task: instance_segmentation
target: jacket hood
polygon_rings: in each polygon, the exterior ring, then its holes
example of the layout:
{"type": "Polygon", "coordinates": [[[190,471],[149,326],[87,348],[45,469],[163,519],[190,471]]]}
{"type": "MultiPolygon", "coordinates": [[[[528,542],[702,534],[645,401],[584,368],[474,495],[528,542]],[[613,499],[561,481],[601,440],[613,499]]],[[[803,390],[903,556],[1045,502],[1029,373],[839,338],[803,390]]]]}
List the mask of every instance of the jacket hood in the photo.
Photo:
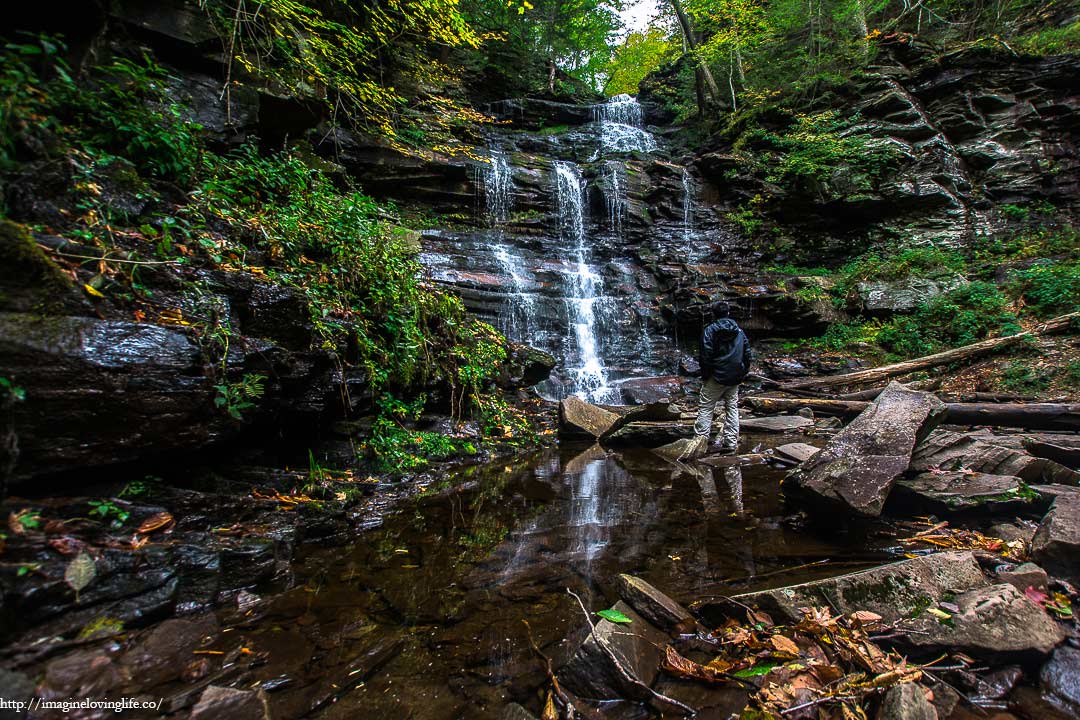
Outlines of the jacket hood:
{"type": "Polygon", "coordinates": [[[740,329],[737,323],[730,318],[721,318],[712,323],[720,337],[734,336],[738,334],[740,329]]]}

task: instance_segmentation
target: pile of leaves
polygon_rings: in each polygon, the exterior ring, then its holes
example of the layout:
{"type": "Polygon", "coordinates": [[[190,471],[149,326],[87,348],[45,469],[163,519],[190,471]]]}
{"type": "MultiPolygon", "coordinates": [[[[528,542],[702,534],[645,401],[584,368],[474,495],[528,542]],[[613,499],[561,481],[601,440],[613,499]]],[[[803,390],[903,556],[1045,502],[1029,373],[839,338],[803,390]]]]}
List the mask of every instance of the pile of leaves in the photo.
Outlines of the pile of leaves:
{"type": "Polygon", "coordinates": [[[922,666],[913,664],[893,651],[882,650],[870,637],[870,629],[881,628],[882,616],[864,610],[834,618],[829,608],[801,608],[802,618],[796,625],[775,625],[766,613],[746,608],[746,621],[731,618],[711,635],[722,651],[711,662],[702,664],[681,655],[671,646],[667,647],[661,668],[672,676],[715,684],[740,683],[753,689],[744,717],[755,717],[755,712],[766,717],[864,719],[868,702],[894,685],[919,681],[923,675],[922,666]]]}
{"type": "Polygon", "coordinates": [[[998,554],[1013,561],[1022,562],[1026,559],[1027,550],[1022,540],[1006,541],[1000,538],[985,535],[975,530],[959,528],[950,528],[947,521],[934,523],[929,519],[923,519],[914,523],[904,523],[914,528],[923,527],[910,537],[898,540],[903,546],[916,548],[920,546],[956,550],[981,550],[998,554]]]}

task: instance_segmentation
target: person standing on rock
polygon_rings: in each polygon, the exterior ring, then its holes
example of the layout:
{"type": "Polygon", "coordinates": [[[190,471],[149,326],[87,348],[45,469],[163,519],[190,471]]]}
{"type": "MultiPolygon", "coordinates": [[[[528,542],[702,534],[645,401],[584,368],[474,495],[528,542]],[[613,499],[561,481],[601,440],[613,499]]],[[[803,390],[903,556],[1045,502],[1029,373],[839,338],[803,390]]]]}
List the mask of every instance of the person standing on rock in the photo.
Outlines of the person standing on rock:
{"type": "Polygon", "coordinates": [[[722,452],[734,452],[737,447],[740,429],[738,405],[738,386],[749,372],[752,355],[746,335],[736,322],[729,317],[731,307],[727,302],[719,301],[712,306],[713,321],[703,329],[700,344],[700,361],[703,383],[700,391],[698,416],[695,425],[695,438],[688,449],[693,457],[704,454],[711,434],[717,405],[722,405],[722,426],[715,443],[722,452]]]}

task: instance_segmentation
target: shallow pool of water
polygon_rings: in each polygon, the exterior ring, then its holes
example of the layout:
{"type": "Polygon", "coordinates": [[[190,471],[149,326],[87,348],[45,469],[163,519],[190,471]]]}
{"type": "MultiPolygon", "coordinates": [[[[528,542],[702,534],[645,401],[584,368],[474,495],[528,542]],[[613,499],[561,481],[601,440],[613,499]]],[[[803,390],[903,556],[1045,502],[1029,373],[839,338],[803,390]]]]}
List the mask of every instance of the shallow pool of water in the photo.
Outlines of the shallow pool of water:
{"type": "Polygon", "coordinates": [[[874,524],[809,530],[799,509],[786,503],[778,490],[782,471],[751,459],[730,459],[718,466],[671,464],[648,452],[609,453],[595,447],[544,451],[513,462],[465,469],[437,484],[348,547],[308,550],[294,565],[295,587],[268,598],[244,619],[222,617],[233,628],[221,636],[220,650],[243,646],[270,656],[253,678],[268,688],[274,718],[300,718],[319,706],[313,716],[327,718],[497,718],[509,700],[537,707],[537,689],[545,684],[545,673],[529,644],[526,620],[536,643],[559,667],[575,649],[586,625],[569,587],[594,611],[614,603],[614,575],[625,572],[639,575],[680,601],[789,583],[840,572],[889,557],[891,539],[874,524]]]}

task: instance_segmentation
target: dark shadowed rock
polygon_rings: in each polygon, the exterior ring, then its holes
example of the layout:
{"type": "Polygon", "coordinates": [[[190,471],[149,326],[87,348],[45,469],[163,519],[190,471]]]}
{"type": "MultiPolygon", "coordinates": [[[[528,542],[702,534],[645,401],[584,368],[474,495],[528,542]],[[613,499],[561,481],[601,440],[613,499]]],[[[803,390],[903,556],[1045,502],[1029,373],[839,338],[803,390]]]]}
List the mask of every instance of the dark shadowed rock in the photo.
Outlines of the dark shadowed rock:
{"type": "Polygon", "coordinates": [[[734,596],[742,603],[757,606],[778,618],[793,621],[801,618],[800,608],[811,606],[830,606],[840,613],[867,610],[880,614],[887,623],[913,613],[946,594],[983,586],[987,583],[971,552],[948,552],[922,556],[859,572],[801,584],[734,596]]]}
{"type": "Polygon", "coordinates": [[[232,720],[269,720],[270,714],[267,704],[265,692],[261,689],[253,691],[211,685],[203,693],[191,713],[190,720],[219,720],[226,717],[232,720]]]}
{"type": "Polygon", "coordinates": [[[1033,456],[1054,461],[1074,470],[1080,467],[1080,438],[1065,436],[1048,436],[1044,435],[1026,438],[1022,441],[1023,447],[1033,456]]]}
{"type": "Polygon", "coordinates": [[[616,448],[656,448],[693,435],[693,425],[675,422],[649,421],[635,421],[623,425],[604,437],[602,441],[605,446],[616,448]]]}
{"type": "Polygon", "coordinates": [[[789,474],[784,484],[785,488],[828,505],[842,507],[858,515],[878,516],[894,484],[907,469],[917,441],[945,416],[945,405],[931,394],[910,390],[894,381],[858,416],[809,461],[789,474]]]}
{"type": "Polygon", "coordinates": [[[617,414],[587,402],[575,396],[570,396],[561,401],[559,407],[560,434],[565,437],[575,437],[597,439],[611,428],[620,419],[617,414]]]}
{"type": "Polygon", "coordinates": [[[664,630],[670,630],[680,625],[693,624],[694,619],[687,609],[642,579],[628,574],[620,574],[616,580],[617,590],[620,597],[651,623],[664,630]]]}
{"type": "Polygon", "coordinates": [[[903,642],[918,651],[935,652],[946,650],[958,650],[989,661],[997,661],[1009,659],[1024,660],[1048,654],[1065,638],[1064,633],[1055,621],[1051,619],[1043,609],[1010,584],[1000,584],[974,589],[961,593],[952,602],[960,609],[947,620],[935,618],[924,613],[915,618],[903,621],[897,628],[914,631],[903,642]]]}
{"type": "Polygon", "coordinates": [[[896,485],[894,494],[897,498],[938,510],[967,510],[992,504],[998,506],[1003,503],[1018,504],[1028,504],[1036,497],[1018,477],[954,471],[941,473],[922,473],[914,477],[902,479],[896,485]]]}
{"type": "Polygon", "coordinates": [[[811,427],[814,423],[813,419],[798,415],[779,415],[769,417],[741,419],[741,431],[760,432],[774,432],[778,433],[791,432],[811,427]]]}
{"type": "Polygon", "coordinates": [[[1022,438],[1015,436],[997,436],[987,431],[964,433],[938,429],[934,431],[914,452],[911,459],[911,471],[922,472],[932,469],[951,470],[967,469],[972,471],[998,475],[1015,476],[1030,484],[1043,483],[1062,483],[1074,485],[1080,483],[1080,474],[1052,460],[1032,456],[1023,451],[1022,438]]]}
{"type": "Polygon", "coordinates": [[[518,703],[509,703],[503,710],[499,720],[536,720],[536,716],[518,703]]]}
{"type": "Polygon", "coordinates": [[[1064,646],[1057,649],[1050,660],[1043,667],[1039,676],[1040,685],[1048,695],[1048,699],[1063,710],[1074,713],[1074,717],[1080,715],[1080,649],[1064,646]]]}
{"type": "Polygon", "coordinates": [[[683,378],[679,376],[661,376],[657,377],[632,378],[621,382],[617,386],[627,401],[637,404],[668,402],[681,395],[683,378]]]}
{"type": "Polygon", "coordinates": [[[996,572],[996,580],[1012,585],[1022,592],[1031,586],[1037,589],[1046,590],[1048,583],[1048,577],[1046,571],[1034,563],[1027,562],[1016,566],[1006,566],[996,572]]]}
{"type": "Polygon", "coordinates": [[[903,683],[892,687],[886,692],[876,720],[938,720],[937,708],[927,699],[925,690],[921,685],[914,683],[903,683]]]}
{"type": "Polygon", "coordinates": [[[1031,557],[1052,573],[1063,576],[1073,581],[1080,580],[1080,494],[1063,494],[1056,498],[1053,505],[1042,521],[1032,541],[1031,557]]]}
{"type": "Polygon", "coordinates": [[[652,684],[658,675],[663,649],[668,642],[667,635],[650,624],[627,604],[621,601],[613,606],[632,620],[630,624],[616,624],[603,619],[596,623],[595,635],[589,634],[567,665],[558,671],[558,678],[574,693],[582,697],[601,699],[623,698],[634,691],[615,668],[610,655],[601,648],[600,642],[610,649],[621,666],[636,679],[648,685],[652,684]]]}

